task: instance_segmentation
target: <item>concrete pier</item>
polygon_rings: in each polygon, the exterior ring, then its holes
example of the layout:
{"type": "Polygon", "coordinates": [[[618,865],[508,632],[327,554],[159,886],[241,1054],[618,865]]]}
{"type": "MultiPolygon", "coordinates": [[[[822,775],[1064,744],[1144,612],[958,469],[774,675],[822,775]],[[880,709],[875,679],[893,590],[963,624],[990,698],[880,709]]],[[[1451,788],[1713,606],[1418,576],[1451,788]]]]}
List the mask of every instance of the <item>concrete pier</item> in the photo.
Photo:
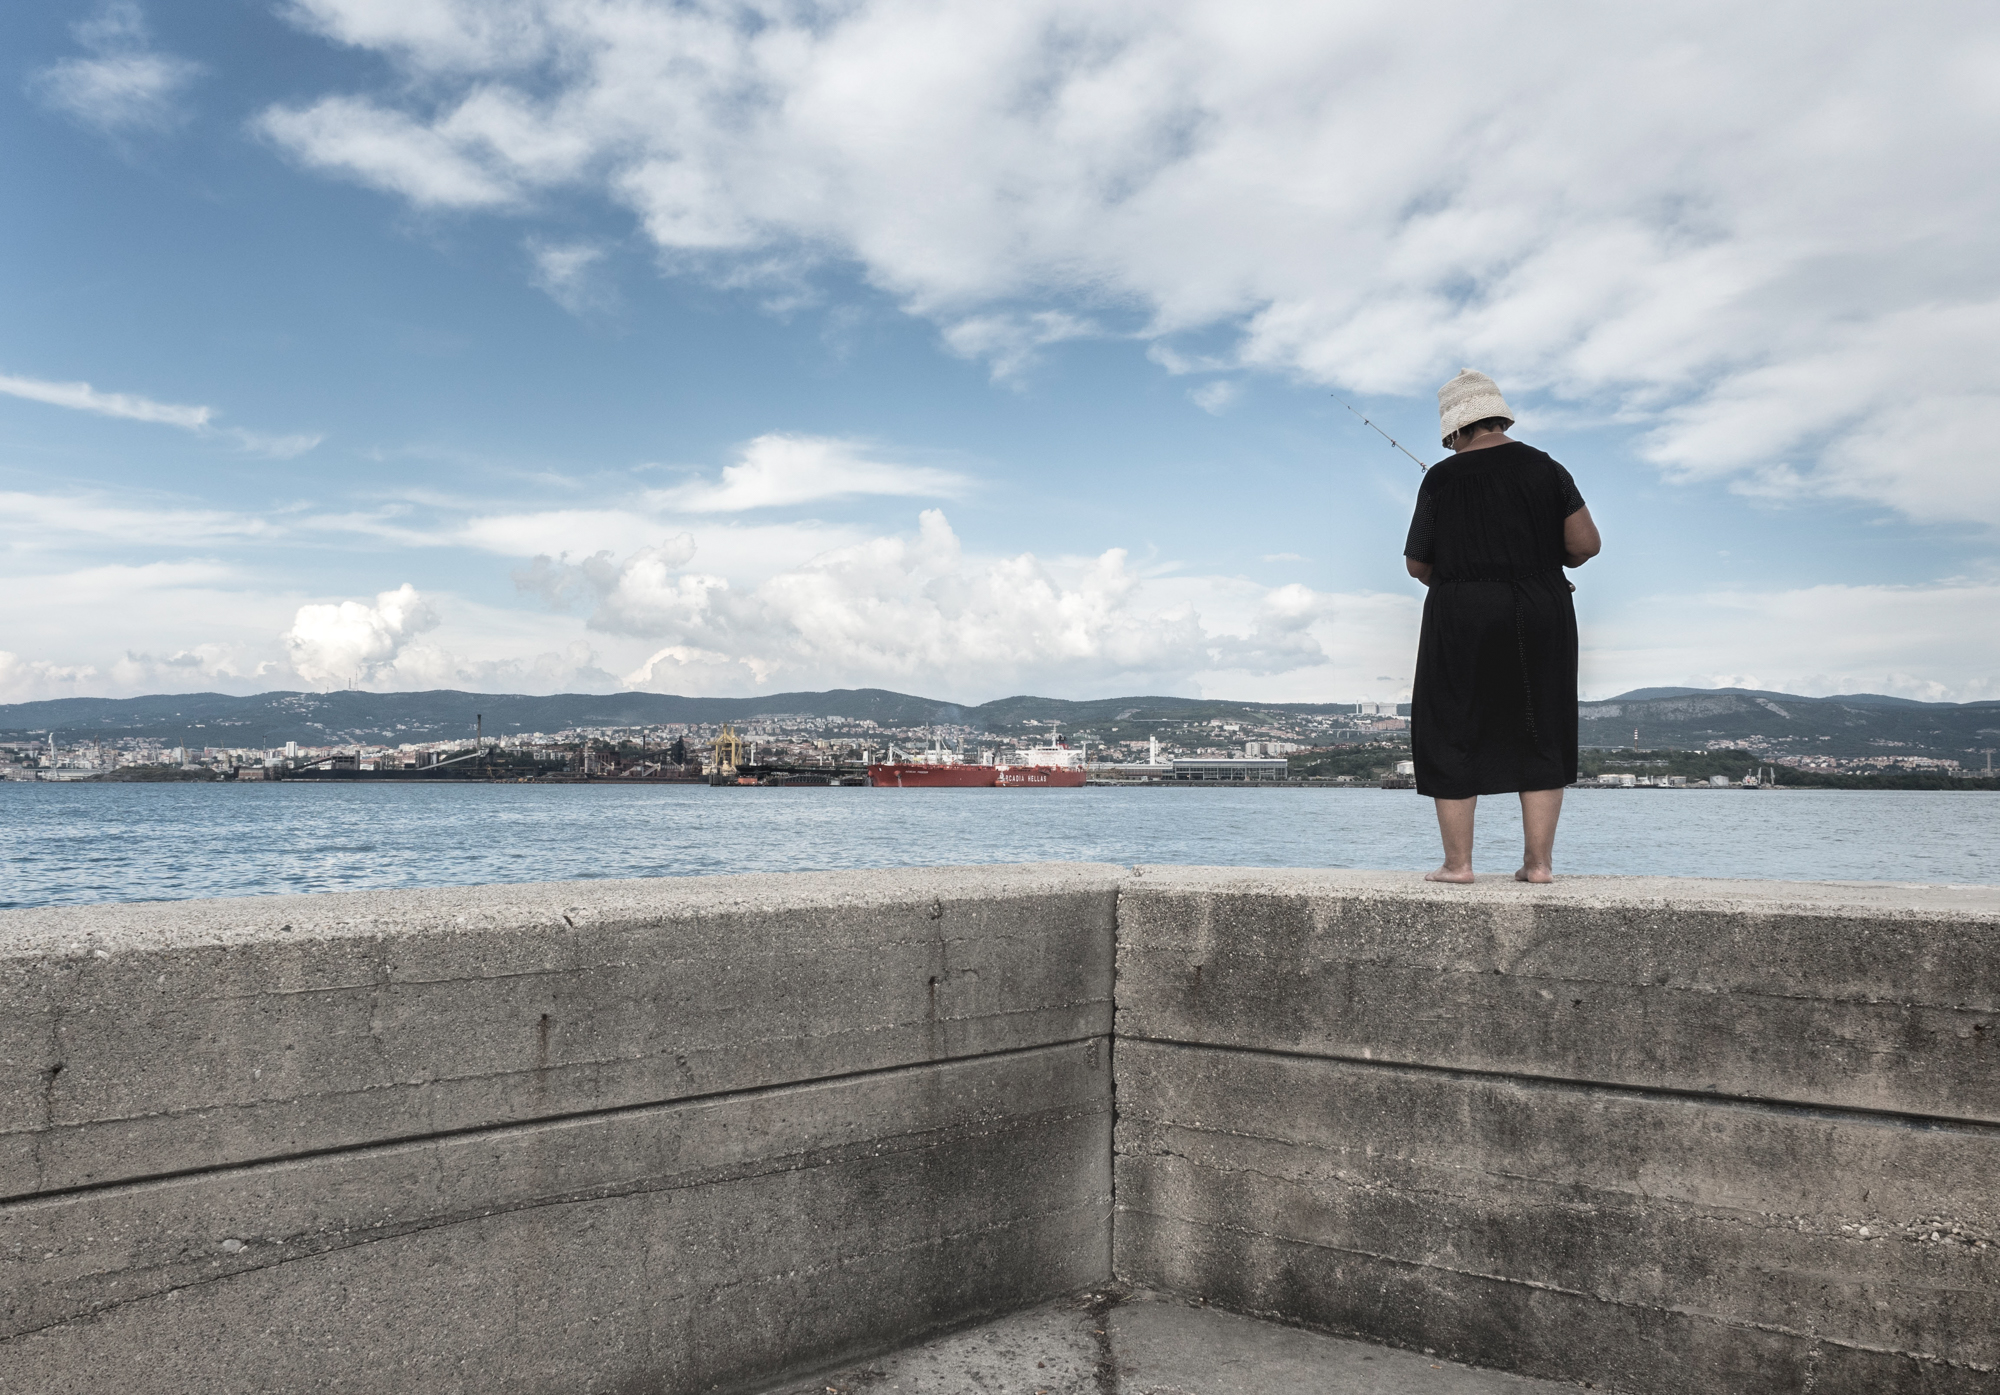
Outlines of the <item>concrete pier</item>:
{"type": "Polygon", "coordinates": [[[553,884],[0,913],[0,1391],[749,1391],[1107,1284],[1524,1376],[1632,1392],[2000,1390],[2000,889],[1591,879],[1442,888],[1393,874],[1045,866],[553,884]]]}
{"type": "Polygon", "coordinates": [[[1123,884],[1119,906],[1117,1274],[1246,1312],[1437,1352],[1460,1361],[1624,1391],[1995,1391],[2000,1375],[2000,891],[1577,879],[1534,891],[1501,881],[1458,890],[1352,874],[1146,869],[1123,884]]]}

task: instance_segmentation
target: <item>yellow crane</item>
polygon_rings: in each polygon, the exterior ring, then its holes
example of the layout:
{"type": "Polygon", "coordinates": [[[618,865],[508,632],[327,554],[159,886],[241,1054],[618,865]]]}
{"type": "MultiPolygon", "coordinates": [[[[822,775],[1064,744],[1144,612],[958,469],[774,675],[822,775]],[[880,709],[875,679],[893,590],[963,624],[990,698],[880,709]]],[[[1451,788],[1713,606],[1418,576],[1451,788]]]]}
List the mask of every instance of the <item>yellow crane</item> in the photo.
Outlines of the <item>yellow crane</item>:
{"type": "Polygon", "coordinates": [[[711,773],[726,776],[733,776],[738,765],[742,762],[743,744],[733,729],[733,725],[726,723],[712,743],[713,757],[711,773]]]}

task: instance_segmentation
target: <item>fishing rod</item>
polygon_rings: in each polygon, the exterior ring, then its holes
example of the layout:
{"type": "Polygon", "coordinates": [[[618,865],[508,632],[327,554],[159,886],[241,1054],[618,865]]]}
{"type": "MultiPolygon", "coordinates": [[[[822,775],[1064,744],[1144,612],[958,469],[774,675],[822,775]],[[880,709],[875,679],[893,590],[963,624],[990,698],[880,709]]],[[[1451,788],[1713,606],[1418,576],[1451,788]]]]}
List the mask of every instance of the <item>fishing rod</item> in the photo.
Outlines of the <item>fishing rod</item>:
{"type": "Polygon", "coordinates": [[[1419,466],[1420,470],[1428,470],[1428,464],[1415,456],[1368,418],[1336,395],[1330,394],[1337,401],[1369,427],[1374,430],[1394,447],[1419,466]]]}

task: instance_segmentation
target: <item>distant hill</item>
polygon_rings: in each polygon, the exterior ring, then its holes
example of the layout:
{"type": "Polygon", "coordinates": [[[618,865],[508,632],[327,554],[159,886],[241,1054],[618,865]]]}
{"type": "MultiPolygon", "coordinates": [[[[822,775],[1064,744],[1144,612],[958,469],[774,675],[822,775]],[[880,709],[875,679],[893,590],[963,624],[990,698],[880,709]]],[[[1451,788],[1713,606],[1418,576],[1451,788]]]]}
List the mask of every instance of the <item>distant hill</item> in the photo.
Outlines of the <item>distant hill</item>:
{"type": "Polygon", "coordinates": [[[1972,764],[1971,755],[1983,748],[2000,746],[2000,702],[1929,703],[1872,694],[1811,698],[1782,693],[1735,689],[1645,688],[1606,701],[1579,703],[1580,743],[1587,747],[1632,746],[1635,727],[1640,747],[1698,749],[1717,741],[1744,743],[1762,739],[1773,751],[1816,752],[1832,755],[1924,755],[1954,758],[1972,764]]]}
{"type": "Polygon", "coordinates": [[[412,693],[276,692],[244,697],[209,692],[119,699],[71,698],[0,706],[0,737],[18,738],[54,730],[60,740],[149,736],[195,745],[274,747],[293,740],[306,744],[419,742],[470,737],[479,717],[488,736],[594,727],[737,721],[778,714],[868,719],[888,728],[958,723],[996,732],[1023,730],[1026,721],[1082,726],[1128,718],[1138,721],[1237,720],[1258,711],[1329,712],[1352,710],[1349,704],[1251,704],[1159,696],[1073,701],[1019,695],[974,706],[877,689],[783,693],[751,698],[697,698],[636,692],[616,694],[504,695],[442,690],[412,693]]]}
{"type": "Polygon", "coordinates": [[[205,693],[114,699],[73,698],[0,706],[0,734],[53,730],[61,737],[182,736],[197,745],[275,746],[293,740],[308,744],[444,740],[470,736],[479,717],[488,736],[579,727],[605,727],[740,720],[764,712],[871,719],[886,726],[953,720],[954,706],[884,690],[866,689],[813,693],[782,693],[754,699],[708,699],[644,693],[533,696],[438,690],[409,693],[332,692],[324,693],[274,692],[245,697],[205,693]]]}
{"type": "MultiPolygon", "coordinates": [[[[843,689],[741,698],[700,698],[646,693],[511,695],[442,690],[413,693],[269,693],[245,697],[208,693],[116,699],[76,698],[0,706],[0,736],[17,740],[53,729],[61,740],[147,736],[200,746],[276,747],[291,739],[310,745],[436,741],[470,737],[477,715],[489,736],[566,729],[738,721],[779,714],[870,719],[887,728],[953,723],[1010,736],[1055,719],[1069,731],[1090,732],[1124,721],[1141,730],[1150,723],[1255,720],[1257,715],[1349,712],[1350,704],[1267,704],[1154,695],[1076,701],[1020,695],[971,706],[881,689],[843,689]]],[[[2000,747],[2000,703],[1926,703],[1868,694],[1819,698],[1735,689],[1647,688],[1579,706],[1581,744],[1590,747],[1630,747],[1637,727],[1640,746],[1700,749],[1713,742],[1768,743],[1771,750],[1816,751],[1832,755],[1897,754],[1945,756],[1973,763],[1982,747],[2000,747]]]]}
{"type": "Polygon", "coordinates": [[[1932,703],[1880,694],[1858,694],[1836,695],[1820,699],[1812,699],[1774,691],[1733,688],[1703,689],[1679,687],[1659,687],[1634,690],[1604,701],[1627,702],[1689,696],[1730,695],[1802,702],[1829,701],[1861,706],[1924,708],[1955,708],[1982,704],[1932,703]]]}

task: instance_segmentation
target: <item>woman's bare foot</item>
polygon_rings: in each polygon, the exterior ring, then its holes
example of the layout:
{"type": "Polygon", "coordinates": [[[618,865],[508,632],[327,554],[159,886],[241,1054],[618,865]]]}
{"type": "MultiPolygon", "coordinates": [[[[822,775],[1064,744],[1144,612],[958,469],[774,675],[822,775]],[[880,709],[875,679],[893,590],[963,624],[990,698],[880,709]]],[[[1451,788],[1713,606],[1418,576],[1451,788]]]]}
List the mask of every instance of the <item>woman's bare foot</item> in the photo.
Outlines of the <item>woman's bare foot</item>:
{"type": "Polygon", "coordinates": [[[1552,867],[1524,865],[1513,875],[1516,880],[1530,883],[1545,884],[1554,882],[1552,867]]]}
{"type": "Polygon", "coordinates": [[[1475,879],[1473,871],[1468,867],[1455,869],[1448,864],[1426,874],[1426,881],[1456,883],[1472,883],[1475,879]]]}

